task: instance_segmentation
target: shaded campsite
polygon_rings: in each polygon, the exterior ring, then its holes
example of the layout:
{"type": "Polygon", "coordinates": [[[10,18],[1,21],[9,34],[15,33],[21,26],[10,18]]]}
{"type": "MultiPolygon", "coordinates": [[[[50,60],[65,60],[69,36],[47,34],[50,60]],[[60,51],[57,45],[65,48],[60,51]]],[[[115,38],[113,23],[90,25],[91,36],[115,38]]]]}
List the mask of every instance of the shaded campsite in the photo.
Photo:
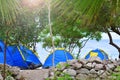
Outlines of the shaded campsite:
{"type": "Polygon", "coordinates": [[[117,72],[120,72],[117,68],[120,68],[120,10],[120,0],[0,0],[0,80],[29,80],[34,79],[38,80],[41,79],[45,80],[44,75],[48,77],[48,80],[90,80],[88,79],[95,80],[120,80],[120,74],[116,75],[117,72]],[[109,46],[107,46],[103,42],[99,44],[105,46],[100,47],[95,42],[91,42],[94,48],[87,44],[89,40],[94,40],[99,42],[103,39],[107,39],[107,42],[104,42],[109,46]],[[40,47],[44,48],[48,52],[48,56],[42,57],[47,54],[41,50],[37,51],[36,44],[41,43],[40,47]],[[115,39],[119,39],[116,44],[115,39]],[[88,49],[84,46],[89,46],[89,50],[88,49]],[[85,52],[89,51],[89,54],[85,52]],[[36,51],[38,54],[36,56],[36,51]],[[108,35],[106,36],[102,34],[108,35]],[[111,48],[107,47],[111,46],[111,48]],[[114,60],[113,58],[114,55],[114,60]]]}

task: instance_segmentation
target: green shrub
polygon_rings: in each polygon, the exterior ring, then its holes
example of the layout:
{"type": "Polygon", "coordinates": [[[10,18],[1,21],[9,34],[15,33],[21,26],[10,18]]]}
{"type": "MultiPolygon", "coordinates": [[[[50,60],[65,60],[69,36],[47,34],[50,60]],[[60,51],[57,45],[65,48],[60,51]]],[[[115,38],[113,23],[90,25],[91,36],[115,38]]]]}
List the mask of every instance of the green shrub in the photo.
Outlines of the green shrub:
{"type": "Polygon", "coordinates": [[[112,73],[112,80],[120,80],[120,66],[119,66],[115,69],[119,72],[116,72],[112,73]]]}

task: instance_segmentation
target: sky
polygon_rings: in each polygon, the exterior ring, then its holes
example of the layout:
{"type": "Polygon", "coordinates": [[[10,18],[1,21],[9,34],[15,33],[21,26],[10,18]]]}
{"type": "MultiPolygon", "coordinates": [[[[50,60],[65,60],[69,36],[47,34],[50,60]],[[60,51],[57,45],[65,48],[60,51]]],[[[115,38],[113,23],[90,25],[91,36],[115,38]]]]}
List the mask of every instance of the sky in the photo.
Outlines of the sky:
{"type": "MultiPolygon", "coordinates": [[[[120,39],[120,36],[115,33],[112,33],[112,38],[115,39],[120,39]]],[[[102,34],[102,39],[109,39],[108,35],[105,33],[102,34]]]]}

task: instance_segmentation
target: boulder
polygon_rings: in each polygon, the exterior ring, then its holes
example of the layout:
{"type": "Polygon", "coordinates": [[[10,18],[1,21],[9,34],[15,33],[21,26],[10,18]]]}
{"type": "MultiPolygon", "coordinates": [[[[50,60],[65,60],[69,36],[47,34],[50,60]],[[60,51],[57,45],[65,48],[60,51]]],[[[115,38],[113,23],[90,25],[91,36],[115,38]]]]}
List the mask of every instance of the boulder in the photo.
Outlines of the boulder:
{"type": "Polygon", "coordinates": [[[70,75],[71,76],[75,76],[76,75],[76,71],[72,69],[65,69],[63,72],[70,75]]]}
{"type": "Polygon", "coordinates": [[[104,69],[104,65],[102,64],[96,64],[95,66],[95,70],[100,70],[104,69]]]}
{"type": "Polygon", "coordinates": [[[83,64],[84,65],[89,61],[85,59],[81,59],[79,60],[78,61],[78,62],[83,64]]]}
{"type": "Polygon", "coordinates": [[[113,64],[107,64],[107,69],[110,70],[108,69],[114,70],[115,69],[115,65],[113,64]]]}
{"type": "Polygon", "coordinates": [[[87,63],[87,64],[83,66],[88,69],[91,69],[95,66],[91,63],[87,63]]]}
{"type": "Polygon", "coordinates": [[[66,62],[70,65],[72,65],[76,63],[78,61],[75,59],[71,60],[69,60],[66,62]]]}
{"type": "Polygon", "coordinates": [[[76,80],[88,80],[88,76],[84,74],[79,74],[76,76],[76,80]]]}
{"type": "Polygon", "coordinates": [[[20,71],[20,68],[16,67],[10,67],[9,70],[11,72],[15,75],[18,75],[20,71]]]}
{"type": "Polygon", "coordinates": [[[72,66],[76,69],[80,69],[82,66],[82,64],[77,62],[78,63],[76,63],[72,66]]]}
{"type": "Polygon", "coordinates": [[[96,62],[97,64],[102,63],[102,60],[98,57],[90,57],[88,60],[88,62],[96,62]]]}
{"type": "Polygon", "coordinates": [[[91,69],[90,72],[92,74],[96,74],[98,73],[94,70],[96,69],[91,69]]]}
{"type": "Polygon", "coordinates": [[[97,73],[99,76],[105,72],[104,70],[99,70],[97,73]]]}
{"type": "Polygon", "coordinates": [[[79,73],[84,74],[89,74],[91,72],[89,70],[85,68],[81,68],[79,71],[79,73]]]}

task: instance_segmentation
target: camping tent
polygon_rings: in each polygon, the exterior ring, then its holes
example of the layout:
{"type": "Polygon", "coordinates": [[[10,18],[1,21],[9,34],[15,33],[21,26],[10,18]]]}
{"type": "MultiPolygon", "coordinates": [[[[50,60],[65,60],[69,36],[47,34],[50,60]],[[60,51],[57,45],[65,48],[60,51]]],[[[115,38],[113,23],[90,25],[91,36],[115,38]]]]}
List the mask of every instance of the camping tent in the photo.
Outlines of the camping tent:
{"type": "Polygon", "coordinates": [[[108,57],[107,53],[100,49],[94,49],[96,50],[91,50],[85,57],[85,59],[89,59],[90,57],[94,57],[98,56],[101,60],[107,60],[108,58],[108,57]]]}
{"type": "Polygon", "coordinates": [[[38,67],[36,66],[41,66],[42,65],[38,58],[39,57],[35,55],[32,51],[27,48],[23,46],[19,46],[13,45],[15,46],[8,46],[8,50],[12,57],[13,63],[14,63],[13,66],[17,66],[24,69],[38,67]]]}
{"type": "Polygon", "coordinates": [[[44,68],[52,67],[53,65],[53,58],[54,58],[54,66],[55,66],[60,62],[66,62],[68,60],[72,60],[73,58],[73,56],[68,52],[63,49],[58,49],[56,50],[47,57],[47,59],[46,59],[44,64],[43,67],[44,68]],[[54,56],[54,57],[53,57],[53,56],[54,56]]]}
{"type": "MultiPolygon", "coordinates": [[[[4,62],[4,53],[5,49],[4,51],[5,47],[4,43],[1,39],[0,41],[0,64],[3,64],[4,62]]],[[[6,64],[11,65],[12,67],[13,63],[11,53],[10,55],[7,49],[6,50],[6,64]]]]}
{"type": "MultiPolygon", "coordinates": [[[[17,66],[21,68],[22,69],[33,68],[37,67],[41,65],[41,63],[36,55],[30,50],[23,46],[19,46],[13,45],[15,46],[8,46],[6,49],[6,64],[10,65],[11,66],[17,66]]],[[[4,43],[0,40],[0,63],[3,64],[4,62],[4,47],[5,47],[4,43]]]]}

